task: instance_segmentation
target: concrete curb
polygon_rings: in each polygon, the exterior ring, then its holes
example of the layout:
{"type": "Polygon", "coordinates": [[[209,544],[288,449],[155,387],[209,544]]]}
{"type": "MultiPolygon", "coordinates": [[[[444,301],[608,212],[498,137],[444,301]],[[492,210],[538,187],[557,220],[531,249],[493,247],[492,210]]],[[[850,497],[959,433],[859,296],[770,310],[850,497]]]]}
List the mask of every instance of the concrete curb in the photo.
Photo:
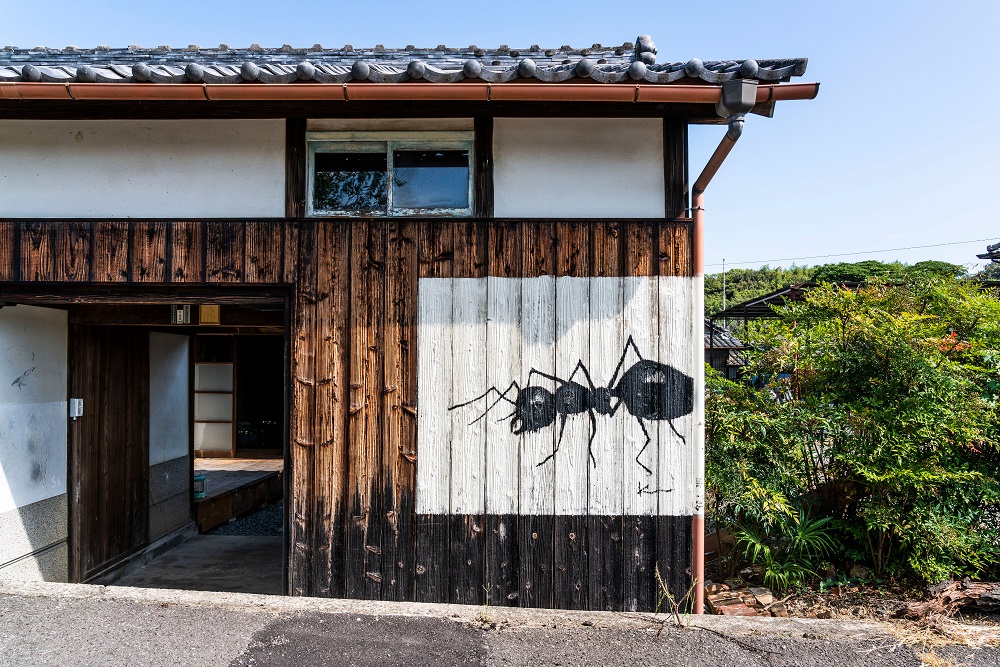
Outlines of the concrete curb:
{"type": "MultiPolygon", "coordinates": [[[[228,609],[248,609],[269,614],[319,613],[377,617],[382,616],[436,618],[485,627],[484,619],[499,628],[544,628],[563,629],[587,626],[643,629],[675,624],[674,618],[666,614],[536,609],[482,606],[275,596],[268,595],[141,588],[43,582],[4,584],[0,594],[53,599],[95,599],[146,604],[228,609]]],[[[750,618],[706,615],[681,617],[681,625],[701,628],[734,636],[790,637],[811,634],[824,639],[871,639],[892,635],[888,625],[874,621],[834,620],[760,617],[750,618]]]]}

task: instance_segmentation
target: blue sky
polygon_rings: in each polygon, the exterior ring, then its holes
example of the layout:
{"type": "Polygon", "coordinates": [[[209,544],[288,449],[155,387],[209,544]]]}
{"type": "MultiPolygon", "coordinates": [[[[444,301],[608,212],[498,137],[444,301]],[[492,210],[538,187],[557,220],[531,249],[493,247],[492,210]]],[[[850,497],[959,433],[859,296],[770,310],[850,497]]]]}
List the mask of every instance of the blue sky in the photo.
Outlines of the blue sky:
{"type": "MultiPolygon", "coordinates": [[[[707,223],[706,260],[712,273],[724,257],[728,266],[808,264],[830,261],[939,259],[975,266],[988,241],[859,255],[849,253],[987,239],[1000,242],[1000,121],[1000,77],[995,73],[1000,3],[983,1],[735,3],[723,2],[598,3],[589,1],[536,3],[405,2],[285,4],[252,0],[156,6],[109,0],[96,5],[55,1],[33,8],[21,2],[0,0],[0,45],[33,46],[219,45],[304,45],[467,46],[582,46],[623,43],[648,32],[659,47],[659,61],[795,57],[811,59],[805,80],[823,83],[816,101],[780,103],[774,119],[750,117],[743,138],[706,194],[707,223]]],[[[723,133],[722,127],[697,127],[691,133],[691,172],[696,176],[723,133]]]]}

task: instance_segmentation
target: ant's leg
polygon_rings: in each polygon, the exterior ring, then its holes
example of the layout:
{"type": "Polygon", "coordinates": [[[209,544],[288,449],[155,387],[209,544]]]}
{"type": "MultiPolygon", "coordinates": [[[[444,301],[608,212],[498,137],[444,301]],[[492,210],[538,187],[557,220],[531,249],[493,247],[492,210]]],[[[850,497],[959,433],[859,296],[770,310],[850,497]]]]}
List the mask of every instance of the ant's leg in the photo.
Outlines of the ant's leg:
{"type": "Polygon", "coordinates": [[[466,402],[454,405],[448,408],[449,411],[469,405],[489,396],[491,392],[496,392],[499,396],[498,400],[502,399],[507,400],[513,404],[514,402],[506,398],[506,394],[514,387],[517,386],[516,380],[511,383],[504,392],[500,392],[496,387],[491,387],[488,389],[481,395],[466,402]]]}
{"type": "Polygon", "coordinates": [[[623,400],[619,398],[617,402],[611,409],[609,416],[613,417],[616,413],[623,403],[623,400]]]}
{"type": "Polygon", "coordinates": [[[630,347],[636,354],[640,360],[643,359],[642,355],[637,346],[632,336],[630,334],[625,345],[623,351],[612,378],[609,384],[609,388],[615,388],[618,376],[618,375],[621,370],[630,347]]]}
{"type": "Polygon", "coordinates": [[[529,372],[528,379],[528,383],[530,386],[532,375],[538,375],[544,378],[558,382],[562,384],[567,384],[567,381],[560,378],[556,376],[545,373],[536,369],[532,368],[529,372]]]}
{"type": "MultiPolygon", "coordinates": [[[[477,419],[470,423],[470,425],[475,423],[486,416],[486,414],[502,400],[504,400],[517,407],[517,403],[508,398],[507,397],[507,393],[513,388],[517,389],[518,393],[521,391],[517,381],[512,381],[511,385],[501,393],[495,401],[487,407],[486,411],[477,419]]],[[[514,414],[518,413],[517,412],[516,408],[514,414]]]]}
{"type": "Polygon", "coordinates": [[[559,436],[556,445],[551,453],[547,457],[537,464],[538,468],[553,458],[558,451],[561,444],[561,441],[567,420],[567,415],[563,414],[560,417],[560,427],[559,436]]]}
{"type": "Polygon", "coordinates": [[[578,371],[582,371],[587,381],[591,392],[596,391],[596,388],[587,369],[582,360],[579,360],[576,366],[566,382],[572,382],[577,372],[578,371]]]}
{"type": "Polygon", "coordinates": [[[486,393],[479,397],[468,402],[450,407],[448,411],[461,407],[463,407],[488,396],[492,390],[498,394],[497,399],[487,406],[481,415],[468,424],[472,425],[485,418],[492,409],[502,400],[506,401],[516,406],[516,402],[508,398],[507,395],[511,390],[516,388],[519,392],[521,390],[515,380],[503,392],[499,392],[495,387],[491,387],[486,393]]]}
{"type": "Polygon", "coordinates": [[[592,444],[596,434],[597,425],[594,408],[590,408],[588,411],[591,423],[591,431],[588,443],[588,453],[594,468],[596,468],[596,459],[594,456],[592,449],[592,444]]]}
{"type": "Polygon", "coordinates": [[[685,447],[686,445],[686,439],[683,434],[680,433],[673,425],[671,420],[667,420],[670,427],[673,432],[681,439],[685,447]]]}
{"type": "Polygon", "coordinates": [[[652,474],[652,470],[642,463],[639,458],[648,446],[651,441],[651,437],[648,432],[642,419],[638,417],[636,418],[639,423],[642,430],[646,437],[646,440],[635,459],[638,464],[650,475],[652,474]]]}

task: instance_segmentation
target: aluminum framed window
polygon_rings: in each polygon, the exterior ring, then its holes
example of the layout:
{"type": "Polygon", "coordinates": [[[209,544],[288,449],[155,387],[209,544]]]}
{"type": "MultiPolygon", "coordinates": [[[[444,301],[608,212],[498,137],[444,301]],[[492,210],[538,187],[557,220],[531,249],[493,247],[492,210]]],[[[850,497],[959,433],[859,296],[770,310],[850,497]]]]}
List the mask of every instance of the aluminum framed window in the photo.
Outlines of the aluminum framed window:
{"type": "Polygon", "coordinates": [[[309,132],[307,136],[307,191],[306,212],[307,216],[364,217],[420,216],[437,217],[453,217],[472,216],[474,208],[474,138],[472,132],[309,132]]]}

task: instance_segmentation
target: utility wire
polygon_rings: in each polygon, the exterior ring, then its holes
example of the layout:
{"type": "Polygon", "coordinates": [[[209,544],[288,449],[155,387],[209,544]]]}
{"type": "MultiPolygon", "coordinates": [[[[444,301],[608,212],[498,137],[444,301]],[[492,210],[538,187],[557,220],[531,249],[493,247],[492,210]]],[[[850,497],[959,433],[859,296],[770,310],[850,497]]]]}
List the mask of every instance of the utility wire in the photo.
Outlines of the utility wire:
{"type": "MultiPolygon", "coordinates": [[[[812,259],[829,258],[882,253],[904,250],[918,249],[976,243],[986,241],[992,241],[994,238],[981,239],[914,246],[886,249],[822,255],[794,258],[784,258],[776,259],[734,262],[728,261],[724,263],[734,265],[757,264],[767,264],[773,262],[779,262],[807,260],[812,259]]],[[[723,263],[706,264],[706,266],[722,266],[723,263]]]]}

